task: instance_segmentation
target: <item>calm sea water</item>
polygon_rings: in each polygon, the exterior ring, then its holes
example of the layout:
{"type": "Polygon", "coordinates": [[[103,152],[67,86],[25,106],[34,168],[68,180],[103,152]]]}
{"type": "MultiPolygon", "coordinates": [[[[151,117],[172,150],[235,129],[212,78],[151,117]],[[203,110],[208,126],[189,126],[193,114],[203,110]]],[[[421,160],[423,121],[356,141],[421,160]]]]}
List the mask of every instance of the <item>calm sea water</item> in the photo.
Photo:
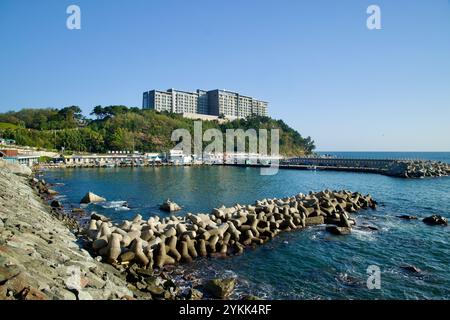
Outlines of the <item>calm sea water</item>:
{"type": "MultiPolygon", "coordinates": [[[[237,294],[244,292],[275,299],[450,299],[450,227],[428,226],[419,220],[405,221],[395,217],[401,214],[415,215],[421,218],[435,213],[450,217],[450,177],[429,179],[409,180],[371,174],[319,171],[280,170],[276,176],[261,176],[257,168],[209,167],[168,167],[164,168],[123,168],[51,170],[47,172],[46,178],[49,182],[58,183],[55,188],[63,194],[61,199],[67,206],[76,205],[85,193],[90,190],[107,198],[108,202],[98,205],[90,205],[87,209],[101,212],[116,220],[132,218],[137,212],[147,217],[155,214],[165,216],[158,208],[158,204],[169,197],[184,207],[180,215],[189,212],[209,212],[212,208],[224,204],[228,206],[238,203],[247,204],[266,197],[279,197],[327,189],[346,189],[372,194],[380,204],[377,210],[361,211],[356,217],[359,224],[366,223],[378,227],[379,231],[372,232],[355,230],[350,236],[337,237],[326,233],[323,226],[282,234],[264,246],[248,250],[243,255],[224,259],[200,259],[184,267],[199,277],[208,277],[229,275],[239,277],[237,294]],[[367,290],[367,269],[369,265],[377,265],[381,270],[381,290],[367,290]],[[423,270],[420,274],[409,273],[399,266],[410,264],[423,270]],[[122,201],[127,201],[131,209],[121,209],[122,201]]],[[[441,156],[450,163],[450,153],[441,156]]]]}

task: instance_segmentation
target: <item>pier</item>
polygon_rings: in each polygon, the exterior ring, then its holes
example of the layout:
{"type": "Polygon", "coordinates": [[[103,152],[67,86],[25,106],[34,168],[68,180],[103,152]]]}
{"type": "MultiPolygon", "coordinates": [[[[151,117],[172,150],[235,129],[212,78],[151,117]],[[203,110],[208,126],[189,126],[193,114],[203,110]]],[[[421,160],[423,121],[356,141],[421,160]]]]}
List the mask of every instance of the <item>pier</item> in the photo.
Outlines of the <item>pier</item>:
{"type": "MultiPolygon", "coordinates": [[[[446,176],[450,175],[450,167],[448,164],[434,161],[416,160],[380,159],[363,159],[341,158],[307,157],[292,158],[284,159],[279,162],[279,169],[309,170],[325,170],[355,172],[383,174],[389,176],[407,178],[436,177],[439,176],[446,176]]],[[[247,167],[267,167],[271,165],[267,164],[234,162],[236,163],[227,163],[225,165],[247,167]]]]}

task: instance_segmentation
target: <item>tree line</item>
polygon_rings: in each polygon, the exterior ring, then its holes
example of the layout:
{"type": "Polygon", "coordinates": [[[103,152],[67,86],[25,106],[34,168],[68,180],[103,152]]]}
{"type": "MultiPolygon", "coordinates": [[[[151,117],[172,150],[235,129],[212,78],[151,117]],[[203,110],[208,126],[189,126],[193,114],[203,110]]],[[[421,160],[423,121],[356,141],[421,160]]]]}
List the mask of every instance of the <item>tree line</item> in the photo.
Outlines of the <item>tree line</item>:
{"type": "MultiPolygon", "coordinates": [[[[153,110],[146,110],[119,105],[105,107],[95,106],[90,114],[91,118],[84,117],[81,110],[78,106],[72,106],[59,109],[52,108],[36,109],[25,109],[0,114],[0,124],[11,124],[11,126],[0,126],[0,135],[4,138],[13,139],[20,145],[70,152],[92,152],[99,153],[111,150],[122,150],[147,152],[151,151],[164,152],[174,147],[176,143],[170,140],[173,130],[180,128],[185,128],[193,134],[194,120],[185,118],[180,115],[171,113],[160,113],[153,110]]],[[[303,138],[300,133],[289,127],[283,120],[275,120],[268,117],[255,116],[245,119],[239,119],[223,123],[216,121],[203,121],[203,130],[214,128],[218,129],[225,133],[226,129],[267,129],[278,128],[280,132],[280,153],[287,155],[300,155],[312,153],[315,148],[314,141],[309,137],[303,138]]]]}

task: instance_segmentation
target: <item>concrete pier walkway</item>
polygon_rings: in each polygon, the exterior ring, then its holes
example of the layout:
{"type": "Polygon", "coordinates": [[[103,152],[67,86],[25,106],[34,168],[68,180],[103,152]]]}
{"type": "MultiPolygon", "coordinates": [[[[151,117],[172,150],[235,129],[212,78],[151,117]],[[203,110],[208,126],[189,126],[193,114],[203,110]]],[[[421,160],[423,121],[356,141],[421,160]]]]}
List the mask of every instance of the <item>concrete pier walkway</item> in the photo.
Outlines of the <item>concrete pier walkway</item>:
{"type": "MultiPolygon", "coordinates": [[[[326,170],[356,172],[373,173],[396,177],[409,178],[414,178],[431,177],[446,176],[450,175],[450,167],[448,164],[434,161],[416,160],[375,159],[361,159],[339,158],[299,157],[281,160],[279,164],[279,169],[315,170],[326,170]]],[[[251,167],[267,167],[270,165],[243,163],[228,163],[224,165],[251,167]]]]}

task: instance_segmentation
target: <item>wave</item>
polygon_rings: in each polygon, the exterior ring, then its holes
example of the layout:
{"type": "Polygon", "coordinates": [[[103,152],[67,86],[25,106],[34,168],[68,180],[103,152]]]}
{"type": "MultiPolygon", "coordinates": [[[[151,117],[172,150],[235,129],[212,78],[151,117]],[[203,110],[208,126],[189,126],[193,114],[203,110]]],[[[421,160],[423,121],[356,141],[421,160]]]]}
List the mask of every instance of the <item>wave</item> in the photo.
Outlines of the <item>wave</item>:
{"type": "Polygon", "coordinates": [[[125,208],[129,209],[127,201],[111,201],[107,202],[99,203],[99,206],[100,204],[102,208],[107,209],[112,209],[125,208]]]}
{"type": "Polygon", "coordinates": [[[357,229],[353,228],[355,229],[352,229],[352,233],[358,240],[367,241],[376,241],[377,239],[374,232],[372,231],[357,229]]]}

